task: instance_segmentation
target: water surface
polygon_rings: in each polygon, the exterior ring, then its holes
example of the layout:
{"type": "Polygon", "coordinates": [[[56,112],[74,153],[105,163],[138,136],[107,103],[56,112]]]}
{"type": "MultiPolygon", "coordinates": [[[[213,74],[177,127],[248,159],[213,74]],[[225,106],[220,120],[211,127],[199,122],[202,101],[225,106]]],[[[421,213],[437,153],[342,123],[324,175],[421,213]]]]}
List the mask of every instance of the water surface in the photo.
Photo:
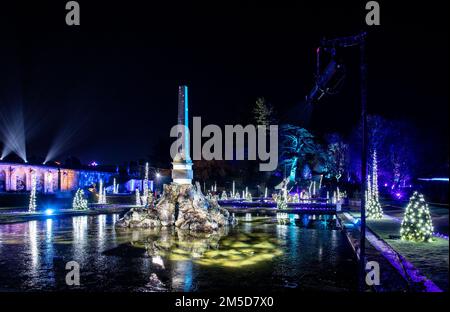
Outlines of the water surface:
{"type": "Polygon", "coordinates": [[[60,218],[51,218],[41,221],[0,225],[0,291],[53,291],[57,290],[94,291],[210,291],[248,289],[259,290],[284,290],[293,289],[327,291],[343,291],[354,290],[356,285],[356,263],[344,235],[333,226],[335,220],[316,220],[306,217],[289,224],[278,224],[275,218],[243,218],[237,226],[211,235],[203,235],[170,229],[162,230],[136,230],[115,228],[114,224],[120,215],[113,215],[83,216],[60,218]],[[81,286],[67,286],[65,282],[66,271],[65,264],[70,260],[80,263],[81,286]]]}

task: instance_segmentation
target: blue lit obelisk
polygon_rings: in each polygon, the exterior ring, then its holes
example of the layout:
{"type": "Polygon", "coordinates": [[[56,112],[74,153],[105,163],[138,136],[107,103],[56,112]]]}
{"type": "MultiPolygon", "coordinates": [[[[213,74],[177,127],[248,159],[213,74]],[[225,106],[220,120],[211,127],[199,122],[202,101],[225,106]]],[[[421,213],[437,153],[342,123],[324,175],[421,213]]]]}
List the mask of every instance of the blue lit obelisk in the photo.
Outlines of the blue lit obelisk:
{"type": "MultiPolygon", "coordinates": [[[[193,176],[192,166],[192,162],[190,156],[190,147],[189,136],[187,132],[184,138],[184,143],[180,147],[173,161],[172,166],[172,179],[175,184],[191,184],[193,176]]],[[[184,125],[185,129],[189,129],[188,114],[188,87],[184,85],[179,87],[178,92],[178,125],[184,125]]]]}

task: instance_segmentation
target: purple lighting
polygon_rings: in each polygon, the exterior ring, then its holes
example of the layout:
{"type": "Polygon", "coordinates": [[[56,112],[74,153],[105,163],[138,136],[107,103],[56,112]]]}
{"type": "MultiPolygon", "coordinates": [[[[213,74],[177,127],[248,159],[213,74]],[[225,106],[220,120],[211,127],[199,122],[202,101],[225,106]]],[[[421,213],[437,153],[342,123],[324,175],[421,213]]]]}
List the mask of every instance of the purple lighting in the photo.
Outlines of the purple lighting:
{"type": "Polygon", "coordinates": [[[98,166],[98,163],[94,161],[90,163],[89,166],[95,167],[98,166]]]}

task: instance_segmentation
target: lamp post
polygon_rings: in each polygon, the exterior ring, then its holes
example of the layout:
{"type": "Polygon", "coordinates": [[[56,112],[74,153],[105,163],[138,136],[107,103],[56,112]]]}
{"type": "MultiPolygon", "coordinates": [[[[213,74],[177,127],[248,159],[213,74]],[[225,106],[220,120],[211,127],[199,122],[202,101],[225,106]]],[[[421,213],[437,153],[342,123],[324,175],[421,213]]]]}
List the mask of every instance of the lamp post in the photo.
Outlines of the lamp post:
{"type": "Polygon", "coordinates": [[[360,45],[360,57],[361,101],[361,111],[362,133],[361,169],[361,204],[360,211],[361,209],[360,245],[359,290],[364,292],[365,286],[365,239],[366,227],[365,196],[365,188],[367,169],[367,145],[368,141],[367,128],[367,115],[366,111],[367,99],[367,79],[366,81],[367,69],[365,59],[365,42],[363,39],[360,45]]]}
{"type": "Polygon", "coordinates": [[[367,146],[368,142],[367,127],[367,114],[366,110],[367,102],[367,67],[365,57],[365,48],[366,32],[362,32],[354,36],[344,37],[322,41],[322,46],[325,47],[325,51],[331,52],[332,59],[321,74],[319,57],[322,49],[317,49],[317,75],[316,84],[307,97],[308,104],[321,99],[324,94],[328,92],[329,85],[333,78],[339,71],[341,67],[334,59],[337,47],[342,48],[355,46],[359,46],[360,52],[360,82],[361,110],[362,138],[361,163],[361,205],[360,209],[361,213],[360,232],[359,257],[359,291],[365,291],[365,243],[366,223],[365,200],[365,195],[367,167],[367,146]]]}

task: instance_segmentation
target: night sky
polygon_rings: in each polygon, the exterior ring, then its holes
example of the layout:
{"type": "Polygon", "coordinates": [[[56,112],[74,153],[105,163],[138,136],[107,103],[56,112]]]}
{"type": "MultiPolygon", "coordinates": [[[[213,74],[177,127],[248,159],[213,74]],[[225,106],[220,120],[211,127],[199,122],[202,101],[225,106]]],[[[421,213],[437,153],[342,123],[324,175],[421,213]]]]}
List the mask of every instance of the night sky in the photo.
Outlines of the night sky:
{"type": "MultiPolygon", "coordinates": [[[[169,131],[176,121],[177,85],[188,84],[192,116],[202,116],[203,123],[230,124],[251,122],[251,110],[257,97],[264,96],[275,108],[281,120],[288,116],[295,120],[299,107],[314,83],[315,51],[322,38],[353,35],[363,29],[369,32],[367,49],[369,112],[389,118],[412,121],[420,135],[440,153],[448,154],[448,27],[445,9],[431,1],[415,6],[411,2],[381,1],[381,26],[364,26],[364,1],[300,1],[292,1],[287,4],[263,4],[258,1],[233,6],[229,1],[213,1],[209,4],[194,4],[188,1],[151,5],[149,1],[79,1],[81,9],[81,27],[70,27],[65,24],[65,1],[18,1],[14,4],[2,4],[0,11],[0,107],[23,105],[28,131],[27,154],[45,157],[56,135],[65,130],[67,140],[58,159],[74,154],[84,162],[95,160],[108,164],[149,157],[169,157],[169,151],[161,148],[171,142],[169,131]]],[[[346,80],[339,94],[326,98],[314,107],[309,126],[314,133],[340,132],[346,136],[357,125],[359,112],[358,50],[350,49],[341,55],[347,67],[346,80]]]]}

